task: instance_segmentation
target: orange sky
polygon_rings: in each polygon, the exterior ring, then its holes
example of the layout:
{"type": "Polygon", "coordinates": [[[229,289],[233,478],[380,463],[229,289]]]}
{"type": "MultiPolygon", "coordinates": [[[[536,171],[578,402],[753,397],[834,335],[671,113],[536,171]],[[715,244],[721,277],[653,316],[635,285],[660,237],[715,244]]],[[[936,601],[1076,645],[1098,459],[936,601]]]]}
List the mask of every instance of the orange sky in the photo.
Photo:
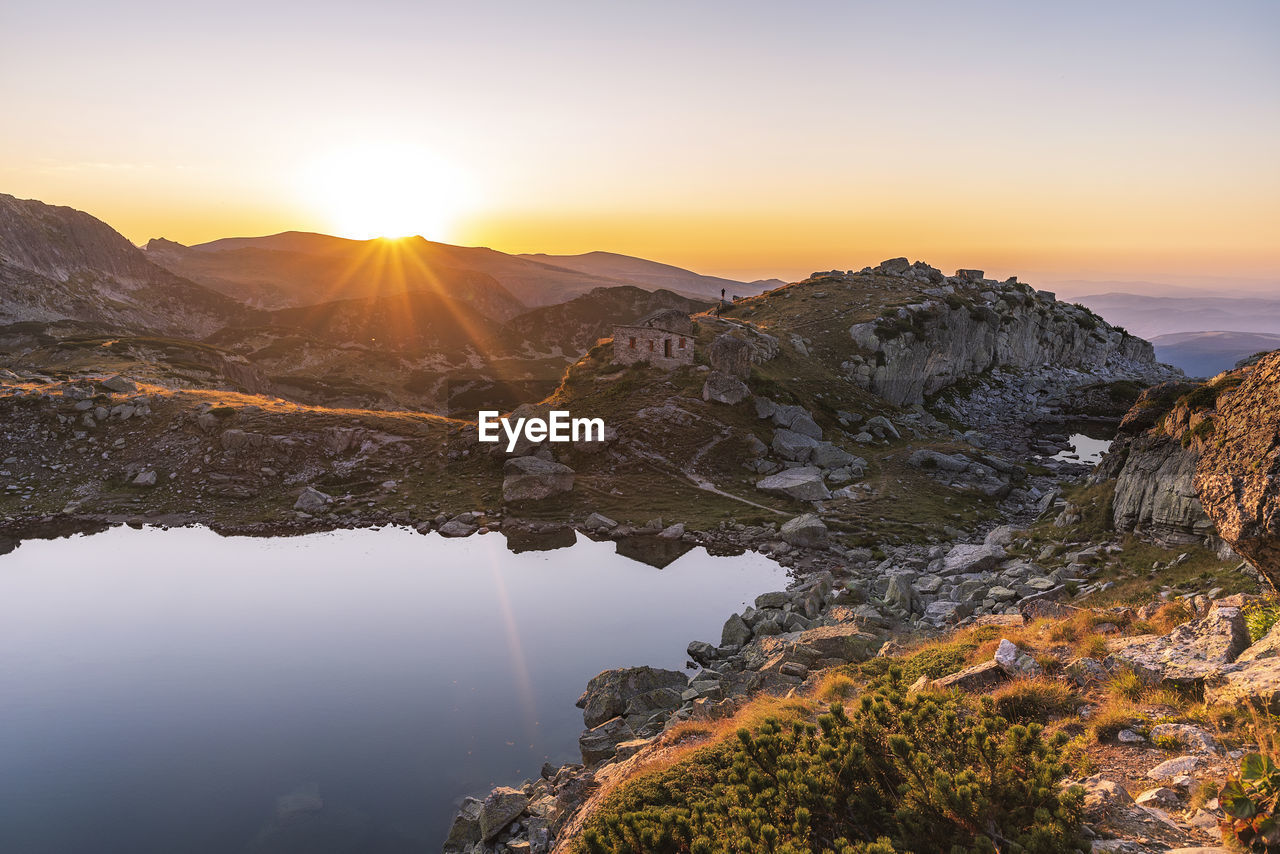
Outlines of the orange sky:
{"type": "Polygon", "coordinates": [[[1280,136],[1280,13],[1272,3],[1080,3],[1052,11],[1042,4],[824,3],[485,4],[483,8],[384,0],[366,5],[228,2],[175,8],[152,0],[112,5],[59,1],[0,11],[0,29],[15,35],[0,61],[6,132],[0,135],[0,192],[83,208],[139,243],[158,235],[185,242],[296,229],[362,236],[401,232],[518,252],[618,251],[735,277],[795,277],[816,269],[859,267],[894,255],[1035,278],[1254,279],[1280,287],[1280,136]]]}

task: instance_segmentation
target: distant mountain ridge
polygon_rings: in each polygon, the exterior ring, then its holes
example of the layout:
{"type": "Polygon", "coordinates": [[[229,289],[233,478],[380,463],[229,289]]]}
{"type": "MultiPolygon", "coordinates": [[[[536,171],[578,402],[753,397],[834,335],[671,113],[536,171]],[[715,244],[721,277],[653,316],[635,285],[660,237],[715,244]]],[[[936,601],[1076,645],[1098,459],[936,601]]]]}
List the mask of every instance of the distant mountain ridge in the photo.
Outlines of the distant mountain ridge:
{"type": "Polygon", "coordinates": [[[1162,297],[1118,292],[1094,294],[1078,297],[1075,301],[1088,307],[1111,323],[1123,326],[1134,334],[1149,338],[1165,334],[1214,330],[1235,330],[1243,332],[1280,334],[1280,296],[1217,297],[1162,297]]]}
{"type": "Polygon", "coordinates": [[[634,286],[648,290],[663,289],[698,299],[719,299],[721,288],[729,295],[751,296],[783,283],[773,280],[751,283],[706,276],[666,264],[605,252],[577,256],[511,255],[488,248],[456,246],[413,237],[396,240],[354,240],[307,232],[287,232],[262,237],[225,238],[189,247],[159,238],[147,243],[147,257],[178,274],[262,308],[274,309],[409,290],[441,288],[447,294],[475,305],[490,316],[503,321],[524,308],[558,304],[601,287],[634,286]],[[513,304],[500,306],[508,296],[513,304]]]}
{"type": "Polygon", "coordinates": [[[1159,360],[1183,369],[1189,376],[1210,377],[1231,369],[1241,360],[1260,352],[1280,349],[1280,334],[1227,331],[1205,331],[1199,332],[1175,333],[1157,336],[1151,340],[1159,360]]]}
{"type": "Polygon", "coordinates": [[[744,282],[699,274],[671,265],[605,251],[595,251],[577,255],[524,254],[520,257],[582,272],[628,280],[637,283],[717,300],[723,288],[727,297],[740,296],[754,296],[787,283],[779,279],[772,279],[744,282]]]}

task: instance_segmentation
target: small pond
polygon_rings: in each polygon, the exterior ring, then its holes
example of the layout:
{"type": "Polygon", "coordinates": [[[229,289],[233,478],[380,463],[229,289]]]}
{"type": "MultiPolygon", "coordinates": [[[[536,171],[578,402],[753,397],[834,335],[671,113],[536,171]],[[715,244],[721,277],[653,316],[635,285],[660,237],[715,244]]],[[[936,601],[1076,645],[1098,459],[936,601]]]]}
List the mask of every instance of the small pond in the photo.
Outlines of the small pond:
{"type": "Polygon", "coordinates": [[[225,854],[229,852],[437,852],[459,797],[538,775],[542,762],[576,761],[582,713],[572,705],[590,677],[607,668],[644,664],[680,669],[688,640],[717,640],[723,619],[761,592],[785,586],[785,570],[763,556],[716,557],[700,549],[654,550],[569,536],[565,549],[513,553],[499,534],[452,540],[400,529],[343,531],[289,538],[224,538],[202,528],[136,530],[124,527],[89,536],[27,541],[0,559],[0,851],[28,854],[225,854]]]}

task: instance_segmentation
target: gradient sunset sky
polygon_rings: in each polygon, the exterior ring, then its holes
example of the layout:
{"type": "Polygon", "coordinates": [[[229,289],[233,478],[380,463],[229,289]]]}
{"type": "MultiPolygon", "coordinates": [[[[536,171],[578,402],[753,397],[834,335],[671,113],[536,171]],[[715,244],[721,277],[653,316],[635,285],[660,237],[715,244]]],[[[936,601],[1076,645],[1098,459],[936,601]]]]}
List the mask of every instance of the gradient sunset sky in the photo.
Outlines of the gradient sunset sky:
{"type": "Polygon", "coordinates": [[[171,3],[45,0],[0,8],[1,192],[87,209],[138,243],[159,235],[186,243],[299,228],[358,237],[401,232],[516,252],[619,251],[733,277],[797,277],[815,269],[860,267],[896,255],[1039,279],[1280,280],[1280,3],[1266,2],[554,2],[171,3]]]}

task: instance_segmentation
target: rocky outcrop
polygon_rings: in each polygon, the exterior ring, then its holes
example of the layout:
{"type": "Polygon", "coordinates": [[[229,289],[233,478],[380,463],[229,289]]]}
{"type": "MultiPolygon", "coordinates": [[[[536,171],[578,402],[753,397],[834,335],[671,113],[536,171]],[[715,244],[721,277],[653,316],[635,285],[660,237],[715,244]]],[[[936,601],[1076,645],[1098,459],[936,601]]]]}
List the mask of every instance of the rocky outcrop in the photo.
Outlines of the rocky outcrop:
{"type": "MultiPolygon", "coordinates": [[[[1053,294],[1012,281],[1000,283],[982,278],[980,271],[961,271],[942,285],[926,291],[927,299],[888,311],[876,320],[852,325],[849,335],[865,353],[845,365],[853,380],[897,405],[917,403],[963,379],[997,368],[1037,370],[1047,366],[1104,373],[1110,376],[1144,376],[1157,368],[1151,344],[1106,323],[1087,309],[1055,301],[1053,294]]],[[[910,269],[899,272],[897,264],[881,272],[890,275],[911,275],[910,269]]]]}
{"type": "Polygon", "coordinates": [[[1127,444],[1127,459],[1117,478],[1113,510],[1113,521],[1117,530],[1138,532],[1164,544],[1180,544],[1202,542],[1213,533],[1213,524],[1202,507],[1194,482],[1199,453],[1196,449],[1184,447],[1179,439],[1162,432],[1142,434],[1127,444]]]}
{"type": "Polygon", "coordinates": [[[1243,378],[1238,388],[1218,397],[1216,415],[1211,422],[1212,440],[1205,443],[1194,481],[1203,508],[1216,525],[1219,535],[1238,553],[1248,558],[1275,586],[1280,583],[1280,350],[1235,373],[1243,378]]]}
{"type": "Polygon", "coordinates": [[[1105,663],[1109,669],[1129,668],[1147,684],[1161,684],[1183,688],[1202,686],[1215,679],[1225,666],[1234,662],[1250,644],[1242,612],[1238,602],[1220,600],[1204,617],[1177,627],[1165,636],[1146,635],[1112,641],[1109,645],[1110,653],[1105,663]]]}

